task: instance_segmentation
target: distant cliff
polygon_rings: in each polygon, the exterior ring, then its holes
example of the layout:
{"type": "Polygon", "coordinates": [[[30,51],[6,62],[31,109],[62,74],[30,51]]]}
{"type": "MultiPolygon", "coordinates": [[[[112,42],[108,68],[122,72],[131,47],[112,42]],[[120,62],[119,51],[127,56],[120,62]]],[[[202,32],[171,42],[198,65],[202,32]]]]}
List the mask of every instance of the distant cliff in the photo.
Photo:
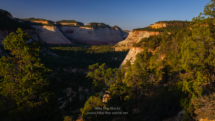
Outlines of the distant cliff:
{"type": "Polygon", "coordinates": [[[115,44],[121,41],[126,37],[127,37],[128,33],[125,32],[119,28],[113,27],[97,27],[99,28],[92,27],[88,26],[90,27],[85,26],[83,27],[63,26],[59,26],[59,29],[63,32],[66,37],[72,40],[74,40],[80,42],[96,45],[105,44],[115,44]]]}
{"type": "Polygon", "coordinates": [[[80,22],[78,22],[74,20],[63,20],[55,22],[49,20],[41,19],[30,18],[28,19],[23,19],[24,23],[25,23],[31,26],[39,31],[39,34],[42,39],[46,42],[50,44],[71,44],[74,42],[78,42],[96,45],[107,44],[115,44],[119,42],[124,40],[128,35],[128,33],[117,26],[110,27],[110,26],[103,23],[98,23],[92,22],[84,26],[84,24],[80,22]]]}
{"type": "Polygon", "coordinates": [[[37,30],[40,37],[43,41],[49,44],[73,44],[70,42],[71,41],[67,39],[56,26],[50,26],[42,25],[44,26],[37,25],[33,25],[31,26],[37,30]]]}
{"type": "MultiPolygon", "coordinates": [[[[130,32],[129,33],[128,37],[123,41],[120,42],[116,44],[115,49],[117,51],[128,50],[129,48],[129,52],[124,60],[121,65],[124,65],[128,60],[132,63],[131,64],[135,61],[136,57],[136,55],[145,49],[146,48],[140,47],[135,47],[134,45],[138,43],[141,39],[145,38],[149,38],[151,36],[159,35],[163,33],[165,31],[167,31],[168,34],[171,34],[172,31],[176,31],[180,29],[186,28],[189,26],[189,22],[185,21],[159,21],[144,28],[140,28],[134,29],[130,32]]],[[[154,54],[157,50],[159,48],[158,46],[155,50],[147,49],[150,51],[154,54]]],[[[158,58],[162,60],[165,56],[165,54],[162,55],[158,58]]]]}
{"type": "Polygon", "coordinates": [[[37,42],[41,45],[40,50],[39,52],[43,55],[50,55],[57,56],[57,55],[51,52],[45,45],[44,41],[42,41],[39,35],[39,32],[35,29],[30,26],[25,24],[20,21],[20,19],[14,19],[10,13],[6,11],[0,9],[0,57],[2,56],[6,56],[8,55],[8,51],[5,51],[4,46],[2,42],[6,36],[7,36],[12,32],[16,32],[17,27],[18,28],[22,28],[22,30],[28,34],[30,38],[28,41],[33,41],[37,42]]]}

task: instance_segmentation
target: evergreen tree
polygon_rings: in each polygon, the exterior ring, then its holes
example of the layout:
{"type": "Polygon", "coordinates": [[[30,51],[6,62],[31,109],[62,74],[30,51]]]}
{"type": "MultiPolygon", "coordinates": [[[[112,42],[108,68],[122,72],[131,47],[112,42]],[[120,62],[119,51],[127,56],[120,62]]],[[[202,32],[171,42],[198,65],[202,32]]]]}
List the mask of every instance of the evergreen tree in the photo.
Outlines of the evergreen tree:
{"type": "Polygon", "coordinates": [[[204,15],[209,16],[212,18],[215,18],[215,0],[211,0],[211,4],[208,3],[205,7],[204,10],[204,15]]]}
{"type": "Polygon", "coordinates": [[[8,36],[7,36],[3,42],[5,50],[11,50],[9,58],[4,56],[0,59],[0,76],[2,77],[0,81],[0,89],[1,103],[3,107],[3,111],[5,118],[2,119],[9,120],[39,120],[37,119],[44,120],[52,115],[52,114],[56,112],[54,108],[57,105],[52,105],[53,101],[46,103],[54,96],[47,89],[49,84],[48,75],[52,71],[40,63],[40,59],[38,58],[39,52],[39,47],[37,43],[31,42],[27,42],[29,38],[28,34],[23,32],[20,28],[15,32],[17,33],[12,33],[8,36]],[[51,115],[45,118],[41,116],[44,115],[45,111],[51,115]],[[47,107],[48,107],[53,111],[51,112],[47,107]],[[51,108],[49,106],[54,106],[51,108]]]}

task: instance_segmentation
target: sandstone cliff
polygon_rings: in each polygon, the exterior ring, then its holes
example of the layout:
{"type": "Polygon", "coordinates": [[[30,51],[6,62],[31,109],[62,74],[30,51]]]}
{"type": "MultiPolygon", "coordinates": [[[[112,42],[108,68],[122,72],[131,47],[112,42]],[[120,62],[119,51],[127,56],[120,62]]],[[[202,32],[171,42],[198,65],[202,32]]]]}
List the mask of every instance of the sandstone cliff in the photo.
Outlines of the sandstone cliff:
{"type": "Polygon", "coordinates": [[[16,32],[17,27],[18,28],[22,28],[24,32],[28,33],[28,34],[30,38],[28,41],[28,42],[32,41],[37,42],[41,45],[40,50],[39,49],[40,54],[45,55],[52,55],[56,57],[58,57],[59,56],[55,54],[50,51],[45,45],[44,41],[42,41],[39,35],[39,32],[31,27],[22,23],[23,21],[18,22],[20,19],[15,18],[15,20],[9,12],[2,10],[0,10],[0,21],[1,19],[0,24],[0,57],[3,56],[7,56],[8,54],[6,50],[5,52],[4,46],[2,42],[6,36],[7,36],[12,32],[16,32]]]}
{"type": "Polygon", "coordinates": [[[104,44],[115,44],[123,40],[123,37],[127,35],[128,33],[122,31],[121,29],[112,27],[102,28],[104,27],[99,28],[89,27],[82,27],[64,26],[60,26],[59,29],[63,32],[66,37],[72,40],[78,41],[81,42],[95,45],[104,44]]]}
{"type": "Polygon", "coordinates": [[[34,25],[31,27],[35,28],[38,31],[40,38],[44,41],[49,44],[72,44],[61,32],[56,26],[47,26],[34,25]]]}
{"type": "Polygon", "coordinates": [[[118,51],[129,49],[132,47],[133,47],[134,44],[138,42],[143,38],[148,37],[152,35],[157,35],[161,33],[161,32],[152,31],[138,30],[132,30],[129,34],[127,38],[123,41],[120,42],[116,44],[116,46],[115,50],[118,51]]]}
{"type": "MultiPolygon", "coordinates": [[[[27,24],[32,26],[34,28],[39,31],[39,32],[41,39],[50,44],[72,44],[72,42],[79,42],[96,45],[107,44],[115,44],[123,40],[128,36],[128,32],[123,31],[122,29],[117,26],[111,27],[110,26],[103,23],[98,23],[92,22],[84,26],[84,24],[80,22],[77,22],[73,20],[63,20],[55,22],[43,19],[40,19],[30,18],[28,19],[23,19],[27,24]]],[[[17,21],[19,21],[18,18],[17,21]]]]}
{"type": "Polygon", "coordinates": [[[69,25],[72,26],[70,25],[75,26],[83,26],[85,25],[81,22],[78,22],[74,20],[62,20],[60,21],[56,21],[55,24],[58,25],[69,25]]]}
{"type": "Polygon", "coordinates": [[[125,65],[127,61],[130,61],[132,65],[136,59],[136,55],[145,49],[137,47],[132,47],[129,51],[127,55],[123,61],[120,66],[124,65],[124,63],[125,65]]]}
{"type": "Polygon", "coordinates": [[[160,28],[166,27],[168,25],[165,23],[155,23],[151,25],[149,25],[149,27],[157,29],[160,28]]]}

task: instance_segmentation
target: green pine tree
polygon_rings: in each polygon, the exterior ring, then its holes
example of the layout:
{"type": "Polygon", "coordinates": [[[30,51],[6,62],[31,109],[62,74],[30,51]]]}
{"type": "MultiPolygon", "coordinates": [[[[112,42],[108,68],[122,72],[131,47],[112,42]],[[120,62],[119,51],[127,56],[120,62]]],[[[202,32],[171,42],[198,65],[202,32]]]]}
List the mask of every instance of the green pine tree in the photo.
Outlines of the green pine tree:
{"type": "Polygon", "coordinates": [[[54,96],[47,90],[49,84],[48,75],[52,71],[45,67],[40,61],[38,57],[39,53],[39,47],[37,43],[31,42],[27,42],[29,38],[28,34],[23,32],[20,28],[15,32],[17,33],[12,33],[8,36],[7,36],[3,42],[5,50],[10,50],[10,56],[6,57],[4,56],[0,58],[0,76],[2,77],[0,81],[0,94],[2,110],[1,111],[5,114],[3,120],[36,120],[40,119],[41,120],[45,120],[44,116],[42,119],[43,114],[47,112],[51,113],[50,114],[49,119],[55,111],[54,109],[56,102],[53,106],[52,104],[54,101],[48,103],[49,99],[54,96]],[[47,108],[48,106],[52,106],[54,108],[48,108],[52,109],[52,114],[47,108]]]}

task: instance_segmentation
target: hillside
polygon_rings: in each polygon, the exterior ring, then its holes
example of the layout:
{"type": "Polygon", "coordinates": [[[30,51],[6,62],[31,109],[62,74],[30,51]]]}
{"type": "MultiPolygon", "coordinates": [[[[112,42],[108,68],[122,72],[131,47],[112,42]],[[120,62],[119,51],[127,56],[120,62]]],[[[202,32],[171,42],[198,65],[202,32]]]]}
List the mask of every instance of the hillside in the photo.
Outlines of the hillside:
{"type": "Polygon", "coordinates": [[[129,33],[128,37],[123,41],[120,42],[116,44],[116,51],[120,50],[124,50],[129,49],[135,46],[135,44],[139,43],[140,42],[142,38],[147,38],[151,36],[162,34],[164,32],[168,32],[170,34],[172,32],[178,31],[182,29],[185,29],[189,27],[190,22],[184,21],[160,21],[158,22],[157,22],[144,28],[140,28],[134,29],[130,32],[129,33]]]}
{"type": "MultiPolygon", "coordinates": [[[[105,68],[105,65],[101,65],[95,64],[88,67],[94,71],[88,73],[88,77],[94,79],[94,83],[100,90],[106,93],[103,97],[112,97],[105,100],[98,101],[95,105],[95,100],[101,99],[99,95],[91,96],[82,109],[82,115],[83,119],[88,120],[93,119],[102,120],[106,119],[111,120],[117,119],[121,120],[168,121],[182,120],[191,121],[201,121],[203,120],[210,121],[214,120],[214,108],[213,104],[214,96],[214,60],[215,56],[214,52],[215,42],[214,21],[215,17],[211,10],[214,1],[210,4],[206,5],[204,12],[190,22],[184,21],[161,21],[144,28],[135,29],[130,32],[128,37],[124,41],[117,43],[115,50],[119,51],[125,49],[131,49],[122,63],[119,69],[109,68],[105,68]],[[128,112],[128,115],[123,116],[91,115],[87,115],[86,112],[95,111],[97,110],[92,108],[97,106],[111,107],[116,106],[121,107],[121,112],[128,112]],[[209,15],[210,17],[206,17],[203,15],[209,15]],[[101,90],[105,87],[105,91],[101,90]]],[[[114,111],[109,111],[113,114],[114,114],[114,111]]]]}

